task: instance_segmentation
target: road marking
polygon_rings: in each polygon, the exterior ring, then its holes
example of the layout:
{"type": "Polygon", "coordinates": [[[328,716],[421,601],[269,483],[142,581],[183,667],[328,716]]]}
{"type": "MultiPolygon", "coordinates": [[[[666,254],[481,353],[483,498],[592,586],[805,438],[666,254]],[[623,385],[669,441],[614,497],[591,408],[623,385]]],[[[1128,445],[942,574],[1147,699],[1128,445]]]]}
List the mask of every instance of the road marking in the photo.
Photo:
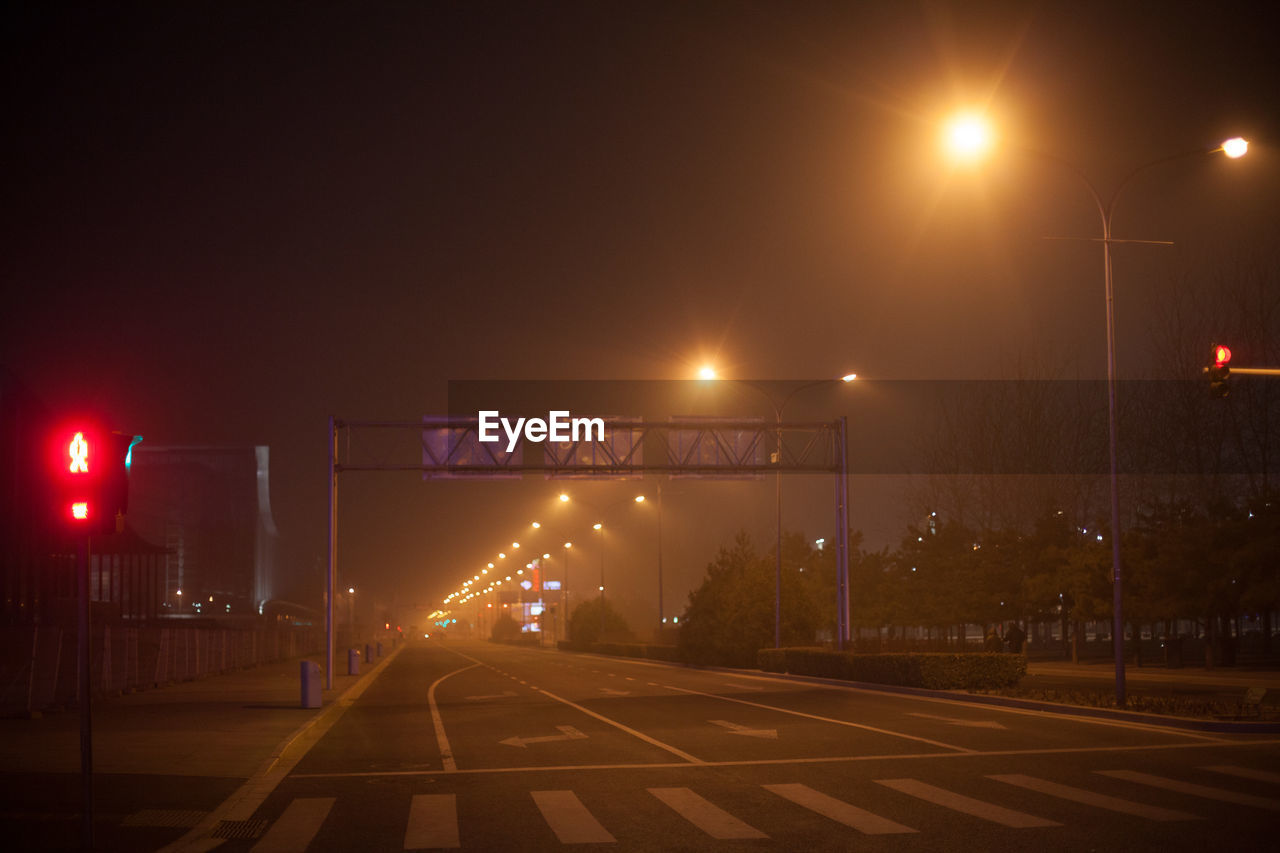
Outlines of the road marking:
{"type": "Polygon", "coordinates": [[[504,691],[499,694],[467,696],[463,698],[468,701],[478,701],[498,699],[513,697],[519,695],[513,691],[504,691]]]}
{"type": "MultiPolygon", "coordinates": [[[[692,764],[701,765],[706,763],[686,752],[656,739],[639,731],[589,709],[583,706],[539,688],[538,692],[554,700],[567,705],[587,715],[606,723],[650,744],[658,747],[692,764]]],[[[476,664],[492,669],[491,665],[461,652],[450,650],[454,654],[472,661],[476,664]]]]}
{"type": "Polygon", "coordinates": [[[649,788],[648,791],[687,820],[712,837],[718,839],[750,839],[767,838],[768,836],[708,801],[687,787],[673,787],[671,788],[649,788]]]}
{"type": "Polygon", "coordinates": [[[1197,815],[1135,802],[1020,774],[988,775],[992,779],[1062,799],[1107,810],[1133,815],[1157,821],[1201,820],[1197,815]]]}
{"type": "Polygon", "coordinates": [[[499,741],[502,744],[523,748],[527,748],[527,744],[584,739],[588,736],[575,728],[567,725],[556,727],[562,734],[523,738],[516,736],[499,741]]]}
{"type": "Polygon", "coordinates": [[[438,794],[434,795],[416,795],[412,797],[403,846],[405,850],[417,849],[458,848],[460,844],[456,805],[456,794],[438,794]]]}
{"type": "Polygon", "coordinates": [[[570,844],[587,843],[613,843],[617,840],[595,819],[572,791],[564,790],[549,791],[532,791],[531,795],[547,823],[562,843],[570,844]]]}
{"type": "MultiPolygon", "coordinates": [[[[1278,740],[1239,741],[1231,744],[1186,743],[1097,747],[995,750],[964,752],[894,753],[880,753],[846,756],[708,761],[698,760],[695,765],[707,768],[780,766],[901,761],[924,762],[933,760],[1002,757],[1032,757],[1199,749],[1209,747],[1219,748],[1232,746],[1253,749],[1261,745],[1271,746],[1280,745],[1278,740]]],[[[494,767],[447,771],[451,775],[480,775],[494,773],[527,773],[575,771],[665,769],[689,767],[688,762],[653,762],[645,763],[494,767]]],[[[293,774],[294,779],[438,776],[445,774],[437,770],[406,770],[402,771],[371,771],[293,774]]]]}
{"type": "Polygon", "coordinates": [[[712,698],[722,701],[732,702],[815,720],[859,729],[925,743],[942,748],[953,750],[959,753],[974,753],[974,750],[929,739],[842,720],[820,716],[790,709],[754,702],[732,697],[708,693],[669,685],[665,685],[669,689],[680,692],[712,698]]]}
{"type": "Polygon", "coordinates": [[[295,798],[263,837],[250,849],[256,853],[303,853],[314,838],[335,802],[335,797],[295,798]]]}
{"type": "Polygon", "coordinates": [[[636,679],[633,677],[628,676],[624,678],[626,679],[625,680],[631,681],[635,681],[636,679]]]}
{"type": "Polygon", "coordinates": [[[447,771],[456,770],[456,763],[453,757],[451,747],[445,732],[442,719],[435,698],[435,692],[439,684],[451,676],[474,667],[479,664],[472,665],[455,670],[440,677],[431,685],[428,691],[428,697],[429,709],[442,760],[443,769],[447,771]]]}
{"type": "Polygon", "coordinates": [[[630,691],[619,690],[603,687],[598,689],[607,695],[614,696],[626,696],[630,695],[630,691]]]}
{"type": "Polygon", "coordinates": [[[929,719],[946,722],[951,725],[967,727],[999,729],[1006,730],[1006,726],[994,721],[976,721],[917,712],[908,712],[908,716],[929,719]]]}
{"type": "Polygon", "coordinates": [[[866,834],[890,834],[913,833],[917,831],[817,791],[802,784],[790,783],[761,786],[766,789],[794,803],[866,834]]]}
{"type": "Polygon", "coordinates": [[[759,686],[745,685],[729,682],[724,682],[723,685],[736,689],[753,692],[763,692],[765,688],[759,686]]]}
{"type": "Polygon", "coordinates": [[[735,734],[768,739],[777,739],[777,729],[752,729],[746,726],[722,720],[708,720],[708,722],[726,729],[735,734]]]}
{"type": "Polygon", "coordinates": [[[1133,771],[1114,770],[1110,771],[1094,771],[1100,775],[1199,797],[1261,808],[1272,811],[1280,811],[1280,800],[1185,782],[1133,771]]]}
{"type": "Polygon", "coordinates": [[[656,739],[622,723],[611,719],[571,701],[555,695],[545,690],[538,690],[542,694],[576,709],[588,715],[607,723],[644,741],[667,751],[693,764],[704,764],[705,762],[686,752],[656,739]]]}
{"type": "Polygon", "coordinates": [[[875,780],[877,784],[949,809],[1012,828],[1023,828],[1061,826],[1059,823],[965,796],[909,778],[899,779],[875,780]]]}
{"type": "Polygon", "coordinates": [[[1231,776],[1276,784],[1280,784],[1280,774],[1238,766],[1229,765],[1204,766],[1202,769],[1231,776]]]}

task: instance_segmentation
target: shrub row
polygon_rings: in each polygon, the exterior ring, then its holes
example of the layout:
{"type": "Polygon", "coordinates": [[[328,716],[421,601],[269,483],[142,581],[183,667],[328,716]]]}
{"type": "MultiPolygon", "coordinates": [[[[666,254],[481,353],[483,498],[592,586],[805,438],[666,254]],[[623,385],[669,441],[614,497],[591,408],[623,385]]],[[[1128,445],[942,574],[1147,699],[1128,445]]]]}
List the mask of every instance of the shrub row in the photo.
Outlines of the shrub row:
{"type": "Polygon", "coordinates": [[[677,647],[672,645],[657,645],[653,644],[608,642],[604,643],[577,644],[567,641],[559,641],[557,647],[563,651],[591,652],[601,654],[673,662],[680,662],[677,647]]]}
{"type": "Polygon", "coordinates": [[[866,654],[832,651],[816,648],[761,649],[758,654],[758,665],[764,671],[823,677],[880,684],[949,690],[959,689],[986,690],[1016,686],[1026,671],[1026,660],[1022,655],[999,653],[908,653],[866,654]]]}

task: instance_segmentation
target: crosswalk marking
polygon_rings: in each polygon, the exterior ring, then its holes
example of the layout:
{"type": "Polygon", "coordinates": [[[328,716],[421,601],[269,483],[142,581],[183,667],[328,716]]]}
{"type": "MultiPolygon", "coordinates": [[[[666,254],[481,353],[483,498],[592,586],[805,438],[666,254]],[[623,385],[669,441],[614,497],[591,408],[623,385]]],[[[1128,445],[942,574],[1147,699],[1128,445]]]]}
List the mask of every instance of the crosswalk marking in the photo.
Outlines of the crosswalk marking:
{"type": "Polygon", "coordinates": [[[672,787],[668,788],[649,788],[648,791],[679,814],[712,837],[718,839],[750,839],[767,838],[768,836],[752,827],[708,801],[687,787],[672,787]]]}
{"type": "Polygon", "coordinates": [[[1280,811],[1280,800],[1185,782],[1133,771],[1117,770],[1094,771],[1100,775],[1204,798],[1251,806],[1273,811],[1280,811]]]}
{"type": "Polygon", "coordinates": [[[866,834],[880,834],[913,833],[917,831],[819,792],[803,784],[790,783],[761,786],[766,789],[794,803],[866,834]]]}
{"type": "Polygon", "coordinates": [[[989,778],[1055,797],[1108,810],[1137,816],[1157,821],[1172,821],[1201,819],[1197,815],[1135,802],[1020,774],[990,775],[989,778]]]}
{"type": "Polygon", "coordinates": [[[874,780],[879,784],[937,805],[1009,827],[1022,828],[1061,826],[1057,822],[1048,820],[965,796],[909,778],[898,779],[874,780]]]}
{"type": "Polygon", "coordinates": [[[546,821],[561,842],[566,844],[585,843],[612,843],[617,841],[594,817],[572,791],[563,790],[532,791],[531,796],[546,821]]]}
{"type": "Polygon", "coordinates": [[[1280,774],[1249,768],[1227,765],[1201,767],[1201,769],[1242,778],[1271,783],[1280,784],[1280,774]]]}
{"type": "Polygon", "coordinates": [[[299,798],[293,800],[264,836],[251,848],[254,853],[303,853],[314,838],[335,802],[335,797],[299,798]]]}
{"type": "Polygon", "coordinates": [[[436,795],[415,795],[412,799],[403,845],[405,850],[432,848],[460,848],[460,842],[456,806],[456,794],[440,794],[436,795]]]}

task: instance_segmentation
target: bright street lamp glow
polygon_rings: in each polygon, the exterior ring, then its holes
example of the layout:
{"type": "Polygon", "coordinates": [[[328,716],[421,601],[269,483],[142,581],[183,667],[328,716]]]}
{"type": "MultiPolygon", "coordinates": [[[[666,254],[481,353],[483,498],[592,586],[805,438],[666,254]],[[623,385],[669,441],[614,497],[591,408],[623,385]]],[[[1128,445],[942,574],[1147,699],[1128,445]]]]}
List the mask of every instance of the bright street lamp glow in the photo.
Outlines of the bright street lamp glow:
{"type": "Polygon", "coordinates": [[[857,373],[851,373],[841,377],[841,381],[848,383],[857,379],[857,373]]]}
{"type": "Polygon", "coordinates": [[[698,372],[698,378],[704,380],[714,380],[718,378],[716,370],[708,365],[700,368],[698,372]]]}
{"type": "Polygon", "coordinates": [[[1221,149],[1226,156],[1232,159],[1236,159],[1246,155],[1248,148],[1248,141],[1241,137],[1236,137],[1224,141],[1221,146],[1221,149]]]}
{"type": "Polygon", "coordinates": [[[639,495],[634,498],[635,502],[639,503],[643,503],[645,500],[645,496],[643,495],[639,495]]]}
{"type": "Polygon", "coordinates": [[[570,542],[565,542],[563,547],[566,549],[570,549],[572,547],[572,543],[570,542]]]}
{"type": "Polygon", "coordinates": [[[565,493],[561,493],[559,496],[559,500],[562,502],[568,502],[571,498],[565,493]]]}
{"type": "Polygon", "coordinates": [[[535,529],[539,529],[541,526],[539,522],[535,521],[533,521],[531,526],[535,529]]]}
{"type": "Polygon", "coordinates": [[[517,549],[520,547],[520,543],[516,542],[513,542],[512,545],[513,549],[517,549]]]}
{"type": "Polygon", "coordinates": [[[992,133],[989,123],[978,114],[963,114],[953,118],[944,128],[943,143],[952,156],[958,159],[968,161],[979,159],[990,148],[992,141],[992,133]]]}
{"type": "Polygon", "coordinates": [[[598,530],[599,530],[603,527],[602,523],[596,523],[593,525],[593,529],[598,530]]]}
{"type": "Polygon", "coordinates": [[[348,593],[350,594],[354,594],[354,592],[355,592],[353,587],[349,587],[348,589],[348,593]]]}
{"type": "Polygon", "coordinates": [[[550,559],[551,554],[547,553],[543,553],[543,559],[550,559]]]}
{"type": "Polygon", "coordinates": [[[494,568],[494,563],[490,562],[486,564],[488,568],[494,568]]]}

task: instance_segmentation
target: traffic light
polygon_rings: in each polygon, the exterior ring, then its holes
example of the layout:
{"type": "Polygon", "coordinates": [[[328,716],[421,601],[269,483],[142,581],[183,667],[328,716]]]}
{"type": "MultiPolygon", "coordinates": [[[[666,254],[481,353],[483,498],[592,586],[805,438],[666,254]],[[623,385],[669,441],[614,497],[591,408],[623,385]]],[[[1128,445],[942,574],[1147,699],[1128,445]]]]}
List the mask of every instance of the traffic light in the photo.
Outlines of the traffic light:
{"type": "Polygon", "coordinates": [[[1231,352],[1228,347],[1221,345],[1213,345],[1213,365],[1205,367],[1203,372],[1210,377],[1210,392],[1213,397],[1222,398],[1228,395],[1229,391],[1228,380],[1230,371],[1227,365],[1231,358],[1231,352]]]}
{"type": "Polygon", "coordinates": [[[105,431],[90,423],[77,423],[55,431],[50,454],[55,500],[53,510],[54,518],[58,525],[69,532],[85,535],[96,535],[118,532],[117,516],[126,512],[128,497],[128,465],[131,447],[136,442],[133,436],[105,431]]]}

